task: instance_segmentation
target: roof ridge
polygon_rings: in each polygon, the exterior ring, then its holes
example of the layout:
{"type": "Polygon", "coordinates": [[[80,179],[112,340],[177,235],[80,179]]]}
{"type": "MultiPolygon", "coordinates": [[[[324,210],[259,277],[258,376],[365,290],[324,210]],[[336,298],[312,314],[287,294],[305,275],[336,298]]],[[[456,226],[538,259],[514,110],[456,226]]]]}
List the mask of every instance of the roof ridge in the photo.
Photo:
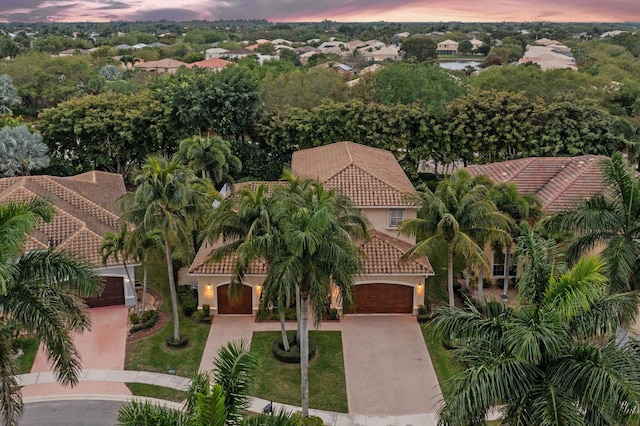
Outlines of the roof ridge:
{"type": "MultiPolygon", "coordinates": [[[[560,170],[547,181],[543,188],[548,189],[548,184],[566,170],[570,165],[575,164],[577,165],[580,161],[587,163],[587,167],[579,168],[580,173],[574,173],[570,181],[561,186],[561,190],[551,194],[549,197],[550,201],[548,204],[550,204],[562,196],[567,190],[574,183],[589,169],[595,164],[597,164],[597,156],[593,155],[584,155],[576,157],[566,157],[570,159],[560,170]],[[591,160],[589,162],[580,159],[587,157],[591,160]]],[[[548,196],[550,191],[546,191],[548,196]]]]}
{"type": "Polygon", "coordinates": [[[405,194],[405,192],[394,185],[388,182],[388,181],[381,178],[373,172],[371,172],[365,169],[354,163],[350,163],[352,165],[363,172],[368,174],[374,177],[379,181],[399,192],[403,194],[405,194]]]}

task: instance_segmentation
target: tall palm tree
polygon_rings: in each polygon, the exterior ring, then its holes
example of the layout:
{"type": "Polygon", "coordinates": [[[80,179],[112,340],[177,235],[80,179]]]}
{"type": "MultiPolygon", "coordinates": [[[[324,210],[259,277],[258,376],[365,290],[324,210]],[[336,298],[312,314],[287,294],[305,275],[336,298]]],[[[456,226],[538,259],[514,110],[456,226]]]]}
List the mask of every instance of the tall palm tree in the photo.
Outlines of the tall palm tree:
{"type": "Polygon", "coordinates": [[[412,199],[419,207],[417,218],[402,221],[399,226],[399,232],[416,237],[420,240],[402,257],[409,259],[421,256],[433,255],[439,243],[444,242],[447,246],[447,262],[448,274],[447,281],[450,306],[454,306],[453,271],[454,255],[462,255],[468,263],[486,265],[483,249],[474,239],[474,235],[483,234],[483,235],[504,233],[509,224],[509,219],[499,211],[489,197],[489,188],[485,185],[477,183],[466,170],[458,170],[452,175],[441,181],[433,192],[425,187],[412,199]]]}
{"type": "Polygon", "coordinates": [[[180,160],[195,171],[200,171],[202,179],[209,178],[215,183],[228,182],[232,181],[229,175],[229,170],[240,171],[242,165],[240,161],[231,151],[231,143],[218,136],[212,137],[206,137],[194,136],[180,142],[178,150],[176,154],[180,160]]]}
{"type": "Polygon", "coordinates": [[[301,367],[301,395],[302,417],[308,417],[309,384],[308,379],[308,319],[310,306],[314,315],[314,326],[318,326],[331,291],[332,283],[339,291],[345,307],[352,303],[352,290],[355,277],[361,270],[361,253],[353,237],[362,239],[366,237],[366,224],[347,198],[331,190],[325,190],[321,182],[313,179],[304,183],[299,193],[285,192],[275,205],[273,217],[282,235],[282,244],[275,248],[277,252],[269,273],[272,285],[270,291],[276,294],[291,294],[292,289],[298,289],[300,294],[299,339],[301,367]]]}
{"type": "Polygon", "coordinates": [[[86,261],[74,255],[58,249],[36,250],[24,253],[22,251],[28,235],[40,221],[51,221],[53,214],[51,206],[43,200],[36,199],[26,203],[11,203],[0,206],[0,291],[0,388],[0,414],[5,425],[16,425],[23,408],[19,385],[15,377],[16,367],[12,349],[14,332],[18,330],[35,335],[40,340],[55,368],[58,381],[66,385],[75,385],[78,381],[80,369],[80,360],[77,355],[71,334],[90,328],[90,320],[86,305],[80,297],[96,297],[101,289],[100,281],[86,261]]]}
{"type": "Polygon", "coordinates": [[[211,208],[214,199],[215,191],[208,181],[197,178],[191,170],[185,166],[175,157],[170,159],[160,156],[150,156],[134,178],[134,183],[137,187],[135,193],[127,195],[126,206],[123,219],[143,229],[158,231],[162,237],[167,265],[173,317],[173,341],[180,341],[178,304],[172,260],[172,253],[178,245],[191,239],[189,225],[195,216],[204,216],[207,210],[211,208]]]}
{"type": "Polygon", "coordinates": [[[257,360],[250,351],[246,341],[239,342],[230,342],[220,349],[214,361],[213,376],[209,373],[200,373],[195,375],[187,392],[187,397],[182,410],[174,410],[155,404],[131,402],[120,409],[118,417],[118,425],[153,426],[223,426],[227,425],[294,426],[289,413],[282,411],[275,414],[260,414],[247,419],[242,419],[241,413],[248,408],[250,390],[256,376],[257,360]]]}
{"type": "Polygon", "coordinates": [[[606,275],[610,278],[611,292],[624,292],[638,289],[637,273],[640,256],[640,182],[635,173],[628,165],[621,153],[615,153],[609,159],[605,159],[602,164],[603,179],[606,189],[603,193],[585,200],[573,210],[550,218],[544,222],[550,229],[573,232],[576,237],[571,243],[568,252],[568,261],[573,262],[583,254],[598,247],[604,246],[601,255],[604,261],[606,275]]]}
{"type": "MultiPolygon", "coordinates": [[[[127,249],[127,241],[130,237],[130,232],[126,223],[120,225],[120,228],[117,234],[110,232],[105,233],[103,236],[103,241],[100,247],[102,264],[106,265],[109,259],[112,258],[117,262],[121,260],[127,276],[129,286],[132,292],[132,295],[136,296],[135,287],[135,283],[130,274],[127,259],[131,258],[131,253],[127,249]]],[[[139,312],[138,306],[136,302],[136,311],[139,312]]]]}
{"type": "Polygon", "coordinates": [[[501,407],[502,424],[527,425],[538,424],[564,426],[575,425],[610,425],[627,424],[640,406],[640,356],[634,343],[617,343],[611,337],[620,324],[617,310],[623,305],[638,303],[638,296],[632,293],[609,295],[607,279],[600,272],[603,263],[596,257],[580,259],[569,271],[554,263],[549,244],[538,238],[531,230],[525,230],[519,240],[519,256],[527,265],[521,278],[518,307],[502,312],[488,309],[486,315],[469,303],[465,310],[451,307],[440,310],[434,322],[434,329],[442,336],[457,335],[459,348],[453,353],[466,369],[444,384],[443,393],[446,404],[441,412],[440,425],[481,424],[495,407],[501,407]]]}

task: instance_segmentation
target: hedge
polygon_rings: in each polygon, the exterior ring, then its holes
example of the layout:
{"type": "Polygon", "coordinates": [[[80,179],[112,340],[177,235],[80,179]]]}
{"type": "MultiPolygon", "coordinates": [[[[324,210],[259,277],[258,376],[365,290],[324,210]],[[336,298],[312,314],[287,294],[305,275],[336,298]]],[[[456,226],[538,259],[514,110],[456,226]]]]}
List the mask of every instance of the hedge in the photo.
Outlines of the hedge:
{"type": "Polygon", "coordinates": [[[147,310],[144,315],[148,315],[148,319],[145,321],[134,325],[130,328],[129,333],[132,334],[141,331],[146,330],[152,327],[157,323],[159,319],[159,315],[157,311],[153,310],[147,310]]]}
{"type": "MultiPolygon", "coordinates": [[[[284,350],[281,335],[272,342],[272,351],[275,358],[282,362],[289,363],[300,363],[300,350],[298,345],[294,345],[296,333],[296,330],[287,331],[287,337],[290,345],[290,349],[288,352],[284,350]]],[[[309,358],[310,360],[315,356],[317,349],[317,342],[313,337],[309,336],[309,358]]]]}

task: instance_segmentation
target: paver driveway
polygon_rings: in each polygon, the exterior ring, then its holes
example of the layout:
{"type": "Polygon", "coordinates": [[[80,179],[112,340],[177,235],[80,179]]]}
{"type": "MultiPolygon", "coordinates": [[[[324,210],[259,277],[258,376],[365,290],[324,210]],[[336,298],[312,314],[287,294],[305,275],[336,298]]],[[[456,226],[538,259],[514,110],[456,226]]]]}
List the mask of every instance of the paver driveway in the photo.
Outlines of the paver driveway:
{"type": "MultiPolygon", "coordinates": [[[[89,370],[122,370],[124,366],[126,345],[126,339],[128,332],[128,306],[113,306],[90,309],[92,324],[91,331],[74,335],[74,341],[81,360],[82,369],[89,370]]],[[[59,385],[55,383],[40,385],[25,386],[22,391],[24,397],[56,393],[77,394],[90,393],[131,395],[131,391],[122,383],[105,383],[83,382],[72,388],[59,385]]],[[[33,373],[51,371],[51,364],[48,360],[44,351],[41,347],[36,356],[31,372],[33,373]]]]}
{"type": "Polygon", "coordinates": [[[440,405],[441,393],[432,363],[418,323],[414,316],[346,316],[341,322],[349,411],[350,413],[376,415],[403,415],[437,411],[440,405]]]}

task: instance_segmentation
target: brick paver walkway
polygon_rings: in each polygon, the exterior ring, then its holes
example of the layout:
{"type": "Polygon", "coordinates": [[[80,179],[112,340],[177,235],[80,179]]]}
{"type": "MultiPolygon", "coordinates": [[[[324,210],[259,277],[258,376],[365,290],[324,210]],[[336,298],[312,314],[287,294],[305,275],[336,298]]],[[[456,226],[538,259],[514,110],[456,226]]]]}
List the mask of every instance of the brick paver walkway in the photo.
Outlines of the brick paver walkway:
{"type": "MultiPolygon", "coordinates": [[[[92,324],[91,331],[74,335],[74,341],[82,363],[82,370],[98,369],[105,370],[122,370],[124,366],[126,345],[126,339],[128,332],[128,309],[125,305],[90,309],[92,324]]],[[[128,395],[132,392],[122,383],[82,382],[73,388],[66,387],[53,383],[43,385],[23,387],[22,392],[24,397],[53,394],[72,394],[95,393],[128,395]]],[[[31,372],[38,373],[51,371],[51,366],[42,347],[38,351],[31,372]]]]}
{"type": "Polygon", "coordinates": [[[341,323],[349,410],[350,413],[387,416],[437,412],[441,397],[441,393],[432,363],[418,323],[414,316],[346,316],[341,323]]]}

